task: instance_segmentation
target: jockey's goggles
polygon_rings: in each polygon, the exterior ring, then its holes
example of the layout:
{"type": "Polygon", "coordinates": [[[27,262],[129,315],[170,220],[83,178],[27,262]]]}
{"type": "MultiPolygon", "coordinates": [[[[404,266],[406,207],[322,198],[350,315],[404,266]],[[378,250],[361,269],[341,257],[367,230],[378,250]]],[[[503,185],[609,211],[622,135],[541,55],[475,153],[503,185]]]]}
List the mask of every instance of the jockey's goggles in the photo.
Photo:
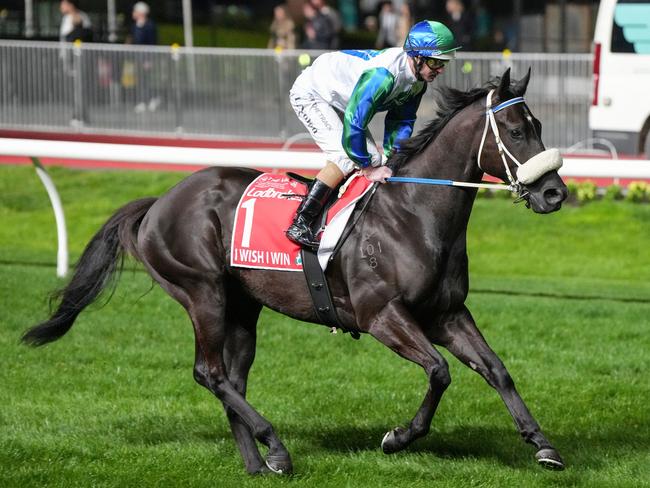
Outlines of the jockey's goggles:
{"type": "Polygon", "coordinates": [[[430,58],[432,57],[425,57],[424,62],[429,68],[433,70],[436,69],[443,68],[447,65],[450,60],[446,59],[430,58]]]}

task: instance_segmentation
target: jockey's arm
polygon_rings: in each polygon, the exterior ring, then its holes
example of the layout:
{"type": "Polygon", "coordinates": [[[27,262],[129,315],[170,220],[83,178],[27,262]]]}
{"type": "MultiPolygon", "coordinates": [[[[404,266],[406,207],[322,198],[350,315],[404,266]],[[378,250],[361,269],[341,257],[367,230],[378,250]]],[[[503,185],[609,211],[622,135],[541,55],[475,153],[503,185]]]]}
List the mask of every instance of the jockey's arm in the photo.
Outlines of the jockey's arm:
{"type": "Polygon", "coordinates": [[[411,96],[405,103],[395,106],[388,111],[385,120],[385,128],[383,145],[384,153],[388,158],[394,152],[399,151],[401,141],[408,139],[412,133],[418,110],[422,97],[426,91],[427,85],[423,84],[422,89],[411,96]]]}
{"type": "Polygon", "coordinates": [[[394,83],[393,75],[386,68],[374,68],[364,72],[361,76],[354,89],[344,115],[343,126],[342,146],[352,161],[362,169],[372,165],[372,160],[367,148],[366,138],[368,125],[375,114],[391,93],[394,83]]]}

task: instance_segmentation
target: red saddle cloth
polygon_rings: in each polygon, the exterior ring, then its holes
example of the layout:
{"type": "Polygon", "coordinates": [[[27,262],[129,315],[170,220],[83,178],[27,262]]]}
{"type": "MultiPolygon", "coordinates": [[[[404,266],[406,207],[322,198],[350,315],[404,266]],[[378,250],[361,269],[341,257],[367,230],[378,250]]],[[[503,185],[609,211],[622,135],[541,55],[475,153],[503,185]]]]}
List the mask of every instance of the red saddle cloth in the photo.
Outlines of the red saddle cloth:
{"type": "MultiPolygon", "coordinates": [[[[292,271],[302,271],[302,264],[299,246],[286,238],[285,231],[289,227],[307,189],[305,185],[284,175],[265,173],[255,179],[246,189],[241,198],[236,210],[231,247],[231,266],[262,269],[292,271]]],[[[351,181],[345,192],[329,210],[327,219],[328,225],[336,214],[353,204],[362,196],[369,187],[369,183],[364,177],[357,177],[351,181]]],[[[337,240],[345,226],[339,224],[331,226],[331,232],[338,232],[339,236],[329,236],[328,241],[337,240]]],[[[350,213],[348,209],[346,221],[350,213]]],[[[330,226],[325,229],[326,234],[330,226]]]]}

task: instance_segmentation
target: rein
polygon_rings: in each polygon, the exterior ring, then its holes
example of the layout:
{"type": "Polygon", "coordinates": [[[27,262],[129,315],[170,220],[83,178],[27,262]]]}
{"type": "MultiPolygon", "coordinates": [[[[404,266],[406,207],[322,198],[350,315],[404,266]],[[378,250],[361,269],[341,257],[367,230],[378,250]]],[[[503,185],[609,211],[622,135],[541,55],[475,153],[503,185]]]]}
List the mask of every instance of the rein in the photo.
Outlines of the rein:
{"type": "Polygon", "coordinates": [[[411,183],[432,185],[465,187],[478,188],[483,188],[499,190],[505,190],[514,191],[517,189],[511,185],[482,183],[460,182],[452,180],[408,177],[389,177],[385,181],[395,183],[411,183]]]}
{"type": "Polygon", "coordinates": [[[507,163],[505,155],[509,156],[515,163],[518,167],[523,165],[507,150],[500,137],[494,114],[504,109],[519,103],[525,103],[524,97],[517,97],[506,101],[494,107],[490,107],[494,89],[488,93],[486,100],[486,121],[479,149],[478,160],[478,167],[483,170],[480,163],[481,157],[489,126],[491,127],[497,146],[500,155],[503,161],[510,185],[500,184],[462,182],[452,180],[404,177],[390,177],[386,179],[387,182],[396,183],[409,183],[433,185],[481,188],[500,190],[506,190],[520,194],[521,185],[513,176],[507,163]]]}

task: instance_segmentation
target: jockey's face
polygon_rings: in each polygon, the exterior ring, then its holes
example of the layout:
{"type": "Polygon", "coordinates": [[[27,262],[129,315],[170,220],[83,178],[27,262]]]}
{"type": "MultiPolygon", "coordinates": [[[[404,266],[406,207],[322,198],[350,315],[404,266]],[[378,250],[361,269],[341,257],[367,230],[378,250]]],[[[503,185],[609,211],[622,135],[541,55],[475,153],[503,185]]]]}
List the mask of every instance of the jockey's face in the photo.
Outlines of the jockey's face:
{"type": "Polygon", "coordinates": [[[425,82],[429,83],[433,81],[437,76],[443,73],[446,66],[446,62],[440,62],[439,60],[432,58],[421,58],[422,61],[420,69],[420,75],[425,82]]]}

